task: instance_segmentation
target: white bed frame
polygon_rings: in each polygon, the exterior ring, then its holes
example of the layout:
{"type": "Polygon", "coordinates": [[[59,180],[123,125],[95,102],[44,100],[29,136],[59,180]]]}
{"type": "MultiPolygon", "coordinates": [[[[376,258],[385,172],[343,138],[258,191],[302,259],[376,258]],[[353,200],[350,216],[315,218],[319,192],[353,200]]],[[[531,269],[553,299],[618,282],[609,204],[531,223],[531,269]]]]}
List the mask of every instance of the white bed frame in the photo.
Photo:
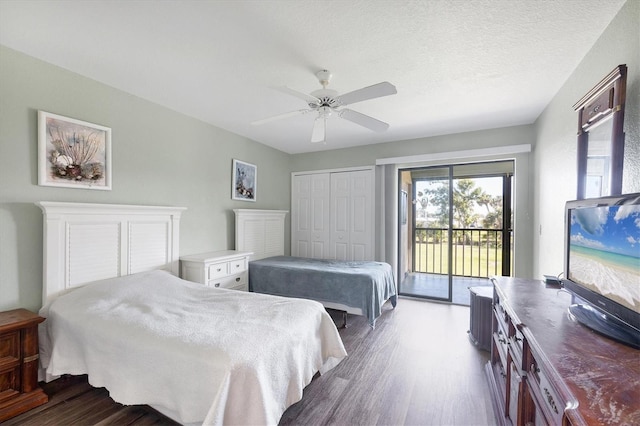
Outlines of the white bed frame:
{"type": "MultiPolygon", "coordinates": [[[[162,269],[179,276],[179,223],[184,207],[169,207],[51,202],[37,202],[44,215],[44,239],[43,304],[63,291],[97,280],[117,277],[150,270],[162,269]]],[[[152,404],[154,409],[173,419],[179,419],[177,414],[152,404]]],[[[49,381],[57,378],[46,374],[41,368],[38,379],[49,381]]]]}
{"type": "Polygon", "coordinates": [[[288,211],[284,210],[235,209],[235,228],[236,250],[251,252],[250,260],[259,260],[267,257],[284,255],[284,232],[285,218],[288,211]]]}
{"type": "MultiPolygon", "coordinates": [[[[259,260],[268,257],[284,255],[284,243],[285,239],[284,226],[284,221],[287,211],[277,210],[239,209],[235,209],[236,222],[235,224],[236,250],[254,252],[249,260],[259,260]]],[[[348,306],[343,304],[318,300],[324,307],[360,316],[364,314],[362,309],[348,306]]]]}
{"type": "Polygon", "coordinates": [[[36,203],[44,213],[43,269],[43,304],[60,292],[70,288],[77,287],[92,281],[116,277],[156,269],[166,270],[177,276],[179,272],[179,223],[184,207],[96,204],[59,202],[43,202],[36,203]]]}

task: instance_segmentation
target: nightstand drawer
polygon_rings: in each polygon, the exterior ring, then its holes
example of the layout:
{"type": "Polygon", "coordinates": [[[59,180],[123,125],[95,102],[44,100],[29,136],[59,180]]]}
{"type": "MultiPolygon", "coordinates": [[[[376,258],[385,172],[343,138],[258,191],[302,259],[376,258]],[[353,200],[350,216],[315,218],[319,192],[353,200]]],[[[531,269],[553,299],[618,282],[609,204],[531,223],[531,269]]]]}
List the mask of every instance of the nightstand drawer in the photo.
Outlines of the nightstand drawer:
{"type": "Polygon", "coordinates": [[[9,370],[0,372],[0,402],[1,404],[4,400],[8,400],[15,397],[20,394],[20,367],[19,365],[9,370]]]}
{"type": "Polygon", "coordinates": [[[210,265],[208,269],[208,279],[211,280],[219,277],[223,277],[229,274],[228,268],[229,266],[229,262],[221,262],[223,263],[218,263],[210,265]]]}
{"type": "Polygon", "coordinates": [[[207,286],[211,287],[220,288],[224,288],[229,289],[248,285],[248,273],[240,273],[240,274],[224,277],[216,280],[212,280],[207,283],[207,286]]]}
{"type": "Polygon", "coordinates": [[[247,263],[248,263],[246,258],[244,258],[235,260],[229,262],[229,274],[237,274],[243,272],[247,270],[247,263]]]}
{"type": "Polygon", "coordinates": [[[19,364],[20,356],[20,329],[12,332],[7,333],[0,336],[0,370],[3,370],[5,366],[15,363],[19,364]]]}

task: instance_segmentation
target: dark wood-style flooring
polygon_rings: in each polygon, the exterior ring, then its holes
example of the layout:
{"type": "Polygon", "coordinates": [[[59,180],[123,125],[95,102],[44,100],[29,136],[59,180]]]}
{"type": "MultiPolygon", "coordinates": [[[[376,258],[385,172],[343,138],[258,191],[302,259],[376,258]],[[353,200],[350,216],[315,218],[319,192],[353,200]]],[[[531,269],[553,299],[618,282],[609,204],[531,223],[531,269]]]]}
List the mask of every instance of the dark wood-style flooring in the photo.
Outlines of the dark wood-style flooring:
{"type": "MultiPolygon", "coordinates": [[[[373,331],[363,317],[349,315],[347,328],[339,330],[349,356],[333,370],[315,379],[305,389],[303,399],[289,408],[280,421],[282,425],[487,425],[495,423],[483,370],[489,355],[471,344],[466,333],[469,328],[469,307],[426,302],[401,298],[395,311],[388,302],[373,331]]],[[[172,425],[177,424],[148,406],[124,406],[113,401],[105,389],[90,387],[85,376],[67,376],[42,386],[50,397],[48,403],[3,423],[7,425],[172,425]]],[[[340,325],[341,315],[333,315],[340,325]]]]}

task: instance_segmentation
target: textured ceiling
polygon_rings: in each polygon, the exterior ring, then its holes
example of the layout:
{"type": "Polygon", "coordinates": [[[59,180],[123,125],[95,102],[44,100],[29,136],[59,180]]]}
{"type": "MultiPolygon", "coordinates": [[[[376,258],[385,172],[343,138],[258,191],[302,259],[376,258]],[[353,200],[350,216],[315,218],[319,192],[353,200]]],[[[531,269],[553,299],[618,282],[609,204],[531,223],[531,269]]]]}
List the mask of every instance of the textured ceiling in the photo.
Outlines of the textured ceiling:
{"type": "Polygon", "coordinates": [[[447,0],[231,1],[0,1],[0,44],[289,153],[297,153],[533,123],[620,9],[625,0],[447,0]],[[314,114],[301,115],[252,127],[252,121],[306,107],[303,101],[273,89],[283,85],[307,93],[321,88],[314,74],[325,67],[334,74],[329,88],[344,93],[387,80],[397,87],[398,94],[355,104],[348,107],[391,124],[385,133],[376,133],[336,117],[328,119],[326,144],[310,144],[314,114]]]}

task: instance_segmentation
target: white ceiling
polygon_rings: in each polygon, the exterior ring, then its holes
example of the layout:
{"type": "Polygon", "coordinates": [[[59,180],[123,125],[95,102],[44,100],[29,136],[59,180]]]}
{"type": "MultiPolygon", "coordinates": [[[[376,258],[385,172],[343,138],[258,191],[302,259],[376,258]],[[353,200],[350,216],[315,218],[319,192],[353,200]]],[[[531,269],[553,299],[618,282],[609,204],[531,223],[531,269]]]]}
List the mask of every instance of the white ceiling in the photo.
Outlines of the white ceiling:
{"type": "Polygon", "coordinates": [[[288,153],[298,153],[533,123],[620,9],[625,0],[454,0],[220,1],[28,1],[0,0],[0,40],[1,44],[288,153]],[[321,88],[314,74],[324,67],[334,73],[330,87],[341,94],[386,80],[396,85],[398,94],[355,104],[348,107],[391,124],[385,133],[375,133],[350,122],[332,117],[327,123],[327,144],[310,144],[313,114],[302,115],[253,127],[251,121],[307,107],[302,100],[272,89],[284,85],[305,93],[321,88]]]}

